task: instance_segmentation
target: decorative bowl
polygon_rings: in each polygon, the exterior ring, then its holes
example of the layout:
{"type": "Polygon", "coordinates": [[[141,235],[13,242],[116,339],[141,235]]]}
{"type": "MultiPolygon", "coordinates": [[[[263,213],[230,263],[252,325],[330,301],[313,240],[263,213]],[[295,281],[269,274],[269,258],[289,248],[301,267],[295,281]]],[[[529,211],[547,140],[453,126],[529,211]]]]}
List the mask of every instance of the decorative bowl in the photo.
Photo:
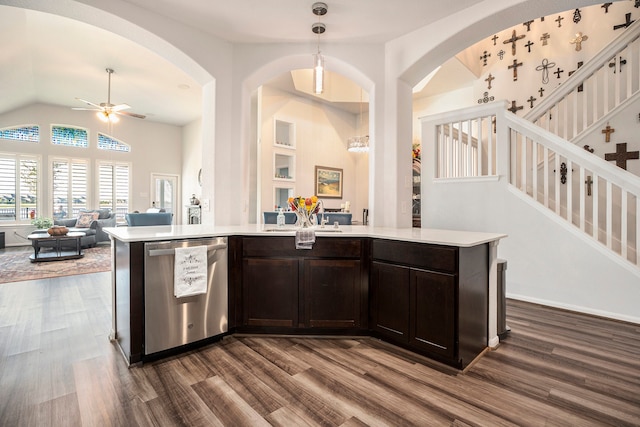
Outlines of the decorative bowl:
{"type": "Polygon", "coordinates": [[[48,234],[52,236],[63,236],[67,234],[69,230],[66,226],[53,226],[48,229],[48,234]]]}

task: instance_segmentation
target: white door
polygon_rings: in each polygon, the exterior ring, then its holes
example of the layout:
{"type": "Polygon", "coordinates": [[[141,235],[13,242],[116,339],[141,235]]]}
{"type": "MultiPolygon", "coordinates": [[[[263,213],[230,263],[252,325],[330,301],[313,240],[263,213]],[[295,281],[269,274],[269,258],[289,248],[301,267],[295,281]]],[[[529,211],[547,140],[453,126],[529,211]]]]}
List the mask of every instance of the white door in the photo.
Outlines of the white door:
{"type": "Polygon", "coordinates": [[[173,213],[173,222],[177,224],[180,211],[178,203],[179,199],[178,186],[178,176],[174,175],[152,174],[152,181],[151,196],[152,207],[163,209],[167,212],[173,213]]]}

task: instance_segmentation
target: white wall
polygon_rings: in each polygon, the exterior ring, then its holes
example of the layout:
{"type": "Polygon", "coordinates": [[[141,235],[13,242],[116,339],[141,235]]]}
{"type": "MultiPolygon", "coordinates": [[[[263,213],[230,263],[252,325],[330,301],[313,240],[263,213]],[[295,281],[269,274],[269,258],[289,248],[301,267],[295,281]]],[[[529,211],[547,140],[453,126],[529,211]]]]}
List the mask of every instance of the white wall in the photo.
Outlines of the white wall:
{"type": "Polygon", "coordinates": [[[182,195],[181,205],[182,217],[182,223],[188,223],[188,218],[185,206],[189,204],[190,199],[194,194],[199,200],[202,194],[202,187],[198,182],[198,175],[202,167],[202,158],[200,154],[202,151],[202,124],[201,120],[196,120],[182,128],[182,187],[181,191],[182,195]]]}
{"type": "Polygon", "coordinates": [[[324,104],[264,86],[262,92],[261,133],[261,211],[269,211],[274,209],[274,186],[284,187],[291,186],[295,188],[295,195],[308,196],[315,194],[315,166],[323,166],[343,169],[343,197],[339,199],[327,198],[323,199],[324,206],[328,208],[340,208],[341,204],[349,200],[355,220],[361,220],[362,209],[367,207],[368,179],[368,169],[367,154],[351,153],[347,151],[347,138],[355,135],[358,116],[324,104]],[[273,161],[274,152],[285,155],[296,155],[295,182],[274,180],[273,161]],[[275,118],[295,125],[296,143],[294,150],[274,146],[274,124],[275,118]]]}
{"type": "MultiPolygon", "coordinates": [[[[160,173],[180,176],[182,172],[182,131],[179,127],[130,118],[124,118],[109,130],[108,126],[99,121],[93,112],[75,111],[68,108],[41,104],[35,104],[0,115],[0,128],[24,124],[36,124],[40,126],[40,143],[36,144],[5,140],[0,139],[0,152],[23,152],[42,155],[42,180],[40,197],[42,202],[43,216],[51,216],[49,199],[50,193],[47,184],[49,173],[48,156],[58,156],[91,159],[90,167],[94,168],[96,159],[112,161],[130,162],[131,166],[131,197],[130,210],[145,211],[150,205],[151,173],[160,173]],[[68,125],[86,128],[89,132],[89,148],[85,149],[57,146],[50,143],[50,124],[68,125]],[[100,150],[96,148],[97,132],[102,132],[131,146],[131,153],[126,153],[100,150]]],[[[10,240],[12,229],[6,232],[7,244],[24,243],[24,239],[10,240]]],[[[97,204],[97,200],[90,200],[88,202],[97,204]]]]}

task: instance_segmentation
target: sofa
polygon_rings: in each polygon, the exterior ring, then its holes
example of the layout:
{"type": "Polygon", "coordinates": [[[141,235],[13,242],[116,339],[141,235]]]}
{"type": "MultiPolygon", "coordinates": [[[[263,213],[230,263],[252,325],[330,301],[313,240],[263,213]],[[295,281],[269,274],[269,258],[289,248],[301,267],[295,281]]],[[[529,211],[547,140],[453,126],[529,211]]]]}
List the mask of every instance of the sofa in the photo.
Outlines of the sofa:
{"type": "MultiPolygon", "coordinates": [[[[103,231],[104,227],[116,227],[116,214],[107,209],[100,209],[98,210],[81,210],[77,218],[60,219],[54,220],[54,225],[63,226],[67,227],[70,232],[83,232],[86,234],[81,239],[81,248],[95,247],[97,243],[111,240],[108,235],[103,231]],[[83,224],[77,224],[81,217],[84,222],[83,224]],[[88,215],[91,215],[90,220],[84,221],[88,215]],[[97,220],[92,218],[97,216],[97,220]]],[[[39,247],[53,247],[55,242],[39,241],[39,247]]],[[[48,231],[44,229],[42,230],[35,230],[34,233],[45,233],[48,231]]],[[[31,243],[35,248],[35,241],[31,243]]],[[[68,245],[74,244],[71,240],[68,245]]]]}

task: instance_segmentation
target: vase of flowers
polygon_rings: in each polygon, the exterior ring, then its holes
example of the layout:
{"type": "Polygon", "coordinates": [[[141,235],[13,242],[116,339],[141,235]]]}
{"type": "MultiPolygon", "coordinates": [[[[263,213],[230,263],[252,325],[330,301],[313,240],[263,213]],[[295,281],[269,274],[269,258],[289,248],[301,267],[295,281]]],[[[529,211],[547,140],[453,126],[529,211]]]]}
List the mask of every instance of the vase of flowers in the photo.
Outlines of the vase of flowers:
{"type": "Polygon", "coordinates": [[[307,228],[313,226],[312,217],[319,211],[320,205],[318,198],[315,195],[307,198],[302,197],[288,198],[288,204],[292,211],[296,213],[297,219],[296,226],[307,228]]]}

